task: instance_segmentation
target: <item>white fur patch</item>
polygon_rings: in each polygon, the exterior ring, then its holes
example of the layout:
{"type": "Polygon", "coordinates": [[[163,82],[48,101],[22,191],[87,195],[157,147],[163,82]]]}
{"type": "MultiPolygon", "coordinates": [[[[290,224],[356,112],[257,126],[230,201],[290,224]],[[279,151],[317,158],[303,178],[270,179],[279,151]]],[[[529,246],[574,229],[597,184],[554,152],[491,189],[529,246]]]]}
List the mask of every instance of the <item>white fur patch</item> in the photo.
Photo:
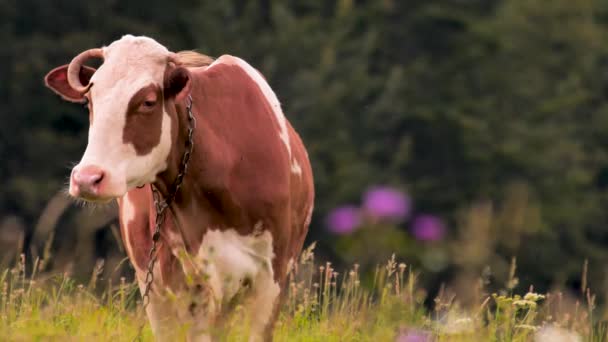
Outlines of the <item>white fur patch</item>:
{"type": "MultiPolygon", "coordinates": [[[[120,219],[123,226],[124,236],[125,240],[123,244],[126,251],[130,258],[134,257],[131,246],[132,246],[130,239],[129,232],[129,223],[133,221],[136,217],[136,213],[135,204],[130,200],[128,195],[124,195],[121,200],[121,206],[120,219]]],[[[134,264],[133,262],[134,267],[138,267],[134,264]]]]}
{"type": "Polygon", "coordinates": [[[121,219],[125,225],[134,220],[136,216],[136,212],[135,205],[129,198],[130,197],[126,195],[122,197],[121,203],[121,219]]]}
{"type": "Polygon", "coordinates": [[[205,234],[196,259],[198,264],[208,264],[207,272],[218,299],[234,296],[240,287],[240,281],[246,279],[253,280],[261,271],[273,275],[272,262],[274,255],[272,248],[272,238],[270,232],[266,231],[256,237],[252,235],[242,236],[232,229],[223,231],[219,230],[210,230],[205,234]]]}
{"type": "Polygon", "coordinates": [[[291,165],[291,169],[292,173],[299,175],[301,175],[302,174],[302,170],[300,165],[296,159],[294,159],[291,165]]]}
{"type": "Polygon", "coordinates": [[[259,221],[255,223],[253,229],[253,235],[256,236],[257,236],[263,233],[263,221],[259,221]]]}
{"type": "Polygon", "coordinates": [[[292,258],[290,258],[288,262],[286,270],[286,274],[289,274],[292,270],[294,266],[294,259],[292,258]]]}
{"type": "Polygon", "coordinates": [[[272,267],[272,260],[274,256],[272,245],[272,237],[269,230],[257,235],[241,235],[234,230],[210,230],[205,234],[196,259],[198,265],[206,265],[202,271],[207,275],[209,284],[212,288],[217,302],[225,302],[231,300],[241,289],[245,280],[251,283],[251,292],[250,305],[252,325],[252,334],[257,335],[262,333],[271,316],[280,291],[279,285],[274,280],[274,273],[272,267]]]}
{"type": "Polygon", "coordinates": [[[310,225],[312,216],[313,214],[314,206],[311,202],[311,205],[309,209],[306,217],[305,220],[304,224],[308,227],[310,225]]]}

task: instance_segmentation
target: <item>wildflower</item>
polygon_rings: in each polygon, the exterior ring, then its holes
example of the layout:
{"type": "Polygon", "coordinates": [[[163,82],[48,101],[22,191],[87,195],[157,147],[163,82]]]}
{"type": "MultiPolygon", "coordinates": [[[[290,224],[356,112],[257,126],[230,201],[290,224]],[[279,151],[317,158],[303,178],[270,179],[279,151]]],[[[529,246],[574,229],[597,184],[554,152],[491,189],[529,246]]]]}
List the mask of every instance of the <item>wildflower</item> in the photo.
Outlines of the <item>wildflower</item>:
{"type": "Polygon", "coordinates": [[[545,296],[540,294],[529,292],[524,297],[525,301],[526,300],[537,302],[545,298],[545,296]]]}
{"type": "Polygon", "coordinates": [[[522,299],[517,299],[519,300],[514,300],[512,304],[515,306],[524,308],[528,307],[531,309],[535,309],[537,305],[535,301],[528,300],[522,299]]]}
{"type": "Polygon", "coordinates": [[[459,318],[455,320],[454,321],[453,323],[457,325],[466,324],[471,324],[473,322],[471,318],[467,317],[462,317],[464,318],[459,318]]]}
{"type": "Polygon", "coordinates": [[[459,334],[471,332],[475,329],[475,323],[473,319],[469,317],[460,317],[456,318],[454,317],[450,317],[442,328],[443,332],[449,334],[459,334]]]}
{"type": "Polygon", "coordinates": [[[409,215],[411,208],[411,201],[409,197],[403,193],[393,188],[377,186],[369,189],[364,196],[363,201],[363,208],[371,217],[379,219],[385,219],[397,221],[403,221],[409,215]]]}
{"type": "Polygon", "coordinates": [[[547,325],[538,330],[535,336],[534,341],[539,342],[582,342],[582,337],[575,332],[565,329],[561,328],[551,325],[547,325]]]}
{"type": "Polygon", "coordinates": [[[499,308],[504,308],[509,307],[514,304],[512,303],[516,300],[519,300],[518,296],[513,297],[509,297],[504,295],[498,295],[494,293],[492,296],[493,297],[496,304],[499,308]]]}
{"type": "Polygon", "coordinates": [[[334,209],[327,217],[326,223],[330,232],[341,235],[353,233],[359,226],[361,221],[360,216],[359,209],[353,206],[345,206],[334,209]]]}
{"type": "Polygon", "coordinates": [[[395,342],[425,342],[430,341],[430,337],[428,333],[424,331],[416,330],[409,330],[409,329],[399,333],[395,340],[395,342]]]}
{"type": "Polygon", "coordinates": [[[416,217],[413,222],[411,230],[413,234],[418,240],[425,241],[436,241],[442,239],[445,233],[445,226],[441,219],[433,215],[425,214],[416,217]]]}

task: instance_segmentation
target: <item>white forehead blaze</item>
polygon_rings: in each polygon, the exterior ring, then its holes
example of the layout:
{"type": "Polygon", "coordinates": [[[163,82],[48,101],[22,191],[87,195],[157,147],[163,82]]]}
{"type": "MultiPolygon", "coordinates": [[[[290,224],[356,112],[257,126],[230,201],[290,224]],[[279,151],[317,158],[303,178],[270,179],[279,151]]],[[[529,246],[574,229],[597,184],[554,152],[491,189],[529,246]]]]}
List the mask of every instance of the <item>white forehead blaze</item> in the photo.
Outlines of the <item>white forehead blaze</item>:
{"type": "Polygon", "coordinates": [[[134,186],[153,181],[157,173],[166,168],[166,162],[171,146],[171,119],[163,108],[160,142],[145,155],[137,155],[135,148],[132,144],[123,142],[123,133],[125,128],[128,103],[135,93],[147,85],[156,84],[162,87],[168,57],[170,53],[165,47],[150,38],[127,35],[103,49],[104,62],[91,78],[92,85],[90,94],[93,105],[93,120],[89,130],[88,145],[79,166],[92,165],[100,167],[109,177],[109,192],[119,196],[134,186]]]}

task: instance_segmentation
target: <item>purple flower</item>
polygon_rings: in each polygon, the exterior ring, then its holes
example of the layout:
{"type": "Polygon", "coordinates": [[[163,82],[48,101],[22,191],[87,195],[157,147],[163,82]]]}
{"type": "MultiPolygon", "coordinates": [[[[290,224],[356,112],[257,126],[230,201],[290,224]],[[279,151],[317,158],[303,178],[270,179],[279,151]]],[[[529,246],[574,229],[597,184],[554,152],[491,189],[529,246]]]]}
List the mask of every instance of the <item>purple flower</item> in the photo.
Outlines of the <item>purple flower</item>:
{"type": "Polygon", "coordinates": [[[377,186],[369,189],[364,196],[363,201],[363,207],[368,214],[374,218],[401,221],[407,218],[411,209],[411,199],[404,193],[392,188],[377,186]]]}
{"type": "Polygon", "coordinates": [[[326,223],[330,231],[336,234],[349,234],[356,230],[361,222],[359,210],[357,207],[348,205],[350,206],[345,206],[339,207],[330,212],[326,219],[326,223]]]}
{"type": "Polygon", "coordinates": [[[445,233],[445,225],[441,219],[433,215],[423,214],[416,217],[413,222],[411,230],[416,239],[423,241],[436,241],[442,239],[445,233]]]}
{"type": "Polygon", "coordinates": [[[399,334],[396,339],[395,342],[425,342],[430,341],[429,336],[427,333],[420,331],[407,331],[409,332],[404,332],[399,334]]]}

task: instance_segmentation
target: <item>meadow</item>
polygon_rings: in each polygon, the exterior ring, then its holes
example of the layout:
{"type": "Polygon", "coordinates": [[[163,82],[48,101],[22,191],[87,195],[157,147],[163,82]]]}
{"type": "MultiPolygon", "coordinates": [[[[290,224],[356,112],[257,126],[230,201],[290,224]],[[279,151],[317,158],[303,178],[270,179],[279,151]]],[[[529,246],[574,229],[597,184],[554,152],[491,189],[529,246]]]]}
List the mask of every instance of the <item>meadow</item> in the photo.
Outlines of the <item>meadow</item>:
{"type": "MultiPolygon", "coordinates": [[[[470,285],[474,298],[465,304],[444,287],[433,300],[432,310],[425,302],[428,293],[417,285],[418,273],[393,257],[375,269],[369,280],[362,276],[358,264],[341,272],[333,268],[331,263],[315,262],[313,244],[303,252],[298,265],[291,274],[287,298],[275,331],[275,341],[396,341],[400,342],[457,341],[606,341],[606,326],[600,322],[595,297],[585,284],[586,270],[582,275],[583,289],[578,297],[559,292],[542,294],[535,293],[533,288],[517,295],[512,289],[517,285],[516,264],[512,263],[508,283],[498,293],[487,293],[482,279],[470,285]]],[[[23,255],[15,266],[0,272],[0,341],[132,341],[137,338],[144,341],[152,341],[153,337],[143,315],[137,285],[121,278],[118,284],[98,278],[104,266],[100,263],[94,268],[88,283],[79,284],[65,274],[48,275],[44,272],[45,260],[37,259],[29,267],[23,255]],[[144,330],[139,334],[141,324],[144,330]]],[[[227,319],[222,330],[212,332],[221,341],[242,341],[247,339],[247,326],[242,307],[237,306],[227,319]]]]}

